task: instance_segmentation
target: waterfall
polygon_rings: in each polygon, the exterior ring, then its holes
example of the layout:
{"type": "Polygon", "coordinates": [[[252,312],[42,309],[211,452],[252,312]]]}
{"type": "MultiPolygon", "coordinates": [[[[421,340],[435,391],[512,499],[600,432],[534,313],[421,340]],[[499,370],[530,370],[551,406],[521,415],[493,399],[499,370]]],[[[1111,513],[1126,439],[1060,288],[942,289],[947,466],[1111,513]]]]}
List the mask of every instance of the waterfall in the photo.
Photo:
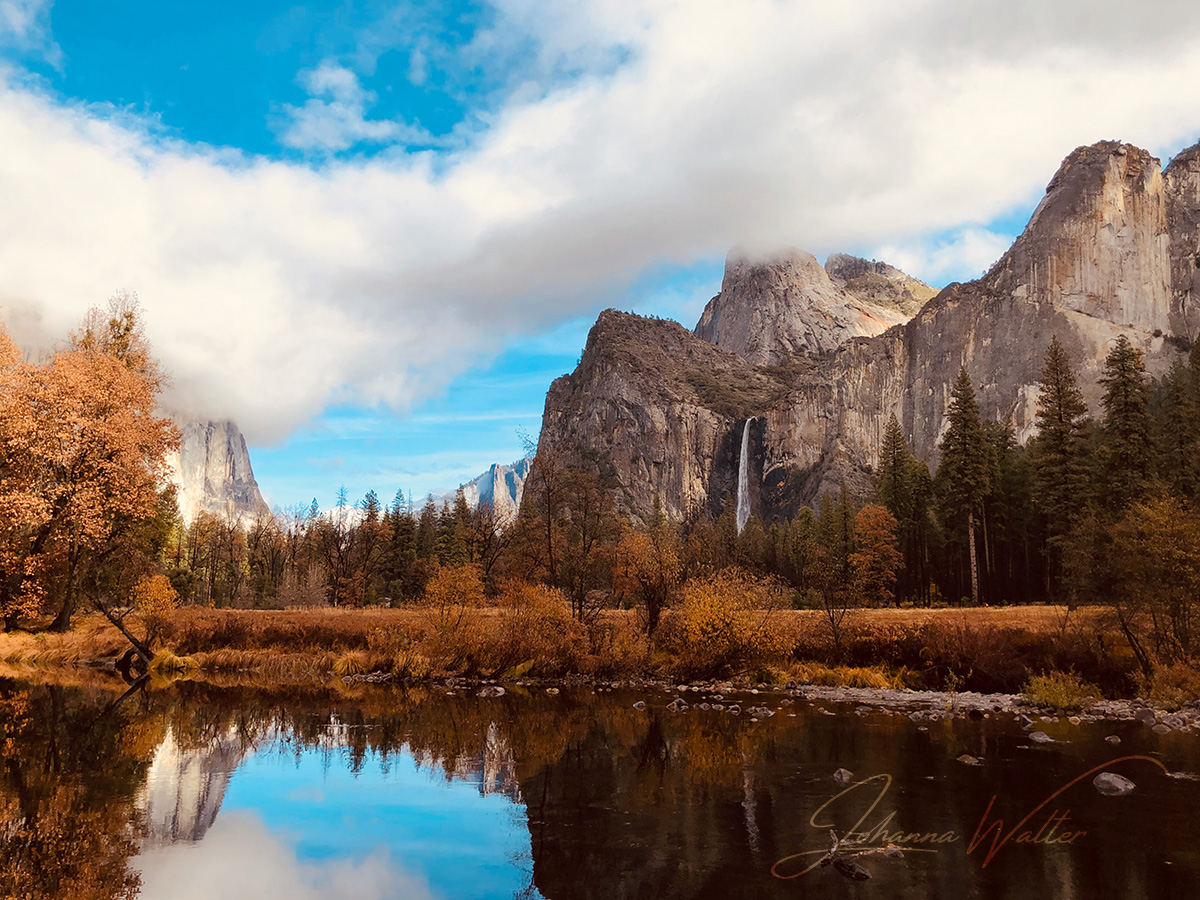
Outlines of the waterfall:
{"type": "Polygon", "coordinates": [[[755,418],[751,417],[746,420],[743,432],[739,464],[736,501],[736,521],[737,533],[741,533],[750,516],[750,500],[748,487],[749,473],[749,453],[750,427],[755,418]]]}

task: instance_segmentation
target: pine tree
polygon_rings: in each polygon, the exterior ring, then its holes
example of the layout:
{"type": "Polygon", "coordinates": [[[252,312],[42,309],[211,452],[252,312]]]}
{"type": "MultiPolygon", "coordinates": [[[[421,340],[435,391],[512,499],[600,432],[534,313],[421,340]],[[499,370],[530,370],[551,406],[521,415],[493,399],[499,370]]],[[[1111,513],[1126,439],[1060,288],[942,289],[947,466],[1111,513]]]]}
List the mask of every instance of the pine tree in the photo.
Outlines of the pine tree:
{"type": "Polygon", "coordinates": [[[1156,470],[1173,495],[1190,502],[1196,499],[1200,482],[1200,415],[1191,368],[1177,361],[1162,381],[1155,406],[1155,428],[1156,470]]]}
{"type": "Polygon", "coordinates": [[[1104,388],[1103,405],[1105,417],[1101,440],[1101,477],[1106,488],[1108,505],[1116,512],[1122,511],[1143,493],[1149,482],[1151,474],[1151,449],[1149,399],[1142,353],[1121,334],[1104,362],[1104,373],[1100,380],[1104,388]]]}
{"type": "Polygon", "coordinates": [[[878,500],[902,523],[909,513],[910,495],[907,477],[910,454],[903,431],[896,417],[892,415],[886,425],[878,461],[876,491],[878,500]]]}
{"type": "Polygon", "coordinates": [[[928,512],[930,489],[929,469],[909,452],[902,428],[893,415],[886,426],[877,467],[876,494],[879,501],[896,518],[898,538],[903,560],[898,588],[900,597],[916,595],[926,598],[929,580],[928,564],[929,546],[928,512]]]}
{"type": "Polygon", "coordinates": [[[1036,502],[1046,521],[1048,561],[1050,577],[1057,580],[1061,571],[1062,547],[1084,507],[1087,480],[1085,420],[1087,409],[1065,351],[1055,336],[1047,352],[1041,374],[1036,416],[1037,433],[1032,446],[1037,483],[1036,502]]]}
{"type": "Polygon", "coordinates": [[[965,522],[970,564],[972,603],[979,603],[979,579],[975,529],[990,489],[991,453],[984,431],[974,390],[967,372],[962,368],[951,394],[951,401],[947,416],[949,426],[940,444],[942,459],[938,471],[938,489],[945,518],[949,521],[965,522]]]}

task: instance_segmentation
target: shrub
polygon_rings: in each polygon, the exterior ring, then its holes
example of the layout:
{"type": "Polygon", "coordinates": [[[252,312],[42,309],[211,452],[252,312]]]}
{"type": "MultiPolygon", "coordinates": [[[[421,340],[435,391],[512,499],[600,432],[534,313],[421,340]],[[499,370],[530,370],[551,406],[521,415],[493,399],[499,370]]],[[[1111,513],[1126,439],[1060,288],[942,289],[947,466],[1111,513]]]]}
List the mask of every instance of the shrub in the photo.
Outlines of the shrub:
{"type": "Polygon", "coordinates": [[[431,632],[424,643],[432,664],[454,671],[478,672],[480,666],[480,651],[483,638],[479,628],[479,617],[475,614],[485,601],[484,587],[478,567],[471,565],[437,567],[427,585],[421,601],[422,614],[431,632]]]}
{"type": "Polygon", "coordinates": [[[714,575],[690,581],[684,586],[682,602],[669,616],[669,625],[663,636],[663,645],[677,656],[676,668],[683,677],[723,677],[762,667],[780,658],[791,645],[782,623],[772,615],[781,593],[775,583],[756,579],[736,570],[726,570],[714,575]]]}
{"type": "Polygon", "coordinates": [[[559,675],[579,668],[578,663],[584,654],[588,638],[583,625],[573,618],[567,597],[557,588],[523,582],[509,582],[504,588],[499,601],[501,614],[494,666],[500,671],[521,667],[523,674],[544,675],[559,675]]]}
{"type": "Polygon", "coordinates": [[[1092,705],[1100,696],[1099,690],[1093,685],[1089,684],[1072,672],[1050,672],[1045,674],[1031,677],[1025,687],[1023,692],[1027,700],[1033,705],[1054,707],[1063,710],[1073,710],[1092,705]]]}
{"type": "Polygon", "coordinates": [[[893,676],[880,666],[860,667],[840,666],[832,667],[817,663],[815,664],[801,664],[793,668],[793,673],[798,681],[817,685],[883,689],[888,688],[898,688],[906,686],[903,676],[893,676]]]}
{"type": "Polygon", "coordinates": [[[1151,675],[1142,679],[1139,683],[1139,692],[1144,698],[1165,709],[1178,709],[1188,703],[1200,700],[1200,672],[1185,663],[1180,662],[1169,666],[1161,666],[1155,669],[1151,675]]]}

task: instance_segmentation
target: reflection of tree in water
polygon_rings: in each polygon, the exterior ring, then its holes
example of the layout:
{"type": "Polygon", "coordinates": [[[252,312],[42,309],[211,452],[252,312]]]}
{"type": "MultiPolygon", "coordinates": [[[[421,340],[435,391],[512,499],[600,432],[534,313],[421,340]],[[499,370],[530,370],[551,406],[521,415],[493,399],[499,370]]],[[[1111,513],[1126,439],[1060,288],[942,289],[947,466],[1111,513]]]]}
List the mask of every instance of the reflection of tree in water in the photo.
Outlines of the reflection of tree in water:
{"type": "MultiPolygon", "coordinates": [[[[283,754],[322,753],[331,765],[359,770],[410,757],[446,779],[474,781],[482,793],[499,792],[524,804],[532,857],[509,861],[530,874],[527,896],[586,898],[793,896],[799,889],[843,895],[848,888],[826,870],[801,883],[776,881],[769,873],[772,862],[798,852],[828,849],[827,833],[810,825],[810,813],[840,790],[829,777],[837,766],[894,774],[899,789],[886,805],[898,811],[897,825],[928,830],[973,828],[994,786],[954,758],[964,750],[997,759],[1003,748],[1001,723],[940,722],[922,734],[904,717],[866,722],[854,716],[780,715],[754,723],[724,714],[632,709],[632,697],[565,688],[559,696],[516,690],[487,699],[435,687],[385,689],[216,687],[191,683],[153,689],[109,710],[116,695],[94,690],[19,687],[0,681],[0,813],[0,896],[119,898],[135,894],[126,863],[137,845],[138,798],[143,797],[151,836],[161,840],[200,839],[217,814],[223,782],[252,748],[283,754]],[[155,805],[151,763],[175,779],[155,805]]],[[[1100,887],[1109,862],[1123,857],[1104,833],[1072,852],[1038,851],[1037,865],[986,869],[962,851],[914,858],[875,872],[880,896],[1052,896],[1065,884],[1100,887]]],[[[1025,770],[1005,799],[1011,810],[1035,803],[1078,770],[1072,747],[1063,743],[1058,755],[1025,770]]],[[[844,831],[862,811],[849,808],[829,816],[844,831]]],[[[1165,826],[1154,833],[1157,841],[1174,841],[1165,826]]]]}
{"type": "Polygon", "coordinates": [[[26,688],[0,680],[0,756],[4,765],[0,784],[0,815],[5,823],[0,834],[0,896],[76,900],[103,900],[136,896],[138,878],[126,865],[137,848],[136,820],[132,800],[144,771],[147,745],[153,747],[154,737],[135,721],[132,704],[110,708],[116,694],[62,687],[26,688]]]}

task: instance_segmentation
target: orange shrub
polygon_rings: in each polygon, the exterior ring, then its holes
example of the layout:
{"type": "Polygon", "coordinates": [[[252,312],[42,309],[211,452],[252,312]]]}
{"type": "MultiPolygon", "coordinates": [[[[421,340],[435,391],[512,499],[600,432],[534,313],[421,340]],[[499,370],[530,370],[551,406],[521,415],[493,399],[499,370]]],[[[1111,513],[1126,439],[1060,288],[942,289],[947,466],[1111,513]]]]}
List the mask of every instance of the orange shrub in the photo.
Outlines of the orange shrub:
{"type": "Polygon", "coordinates": [[[756,579],[732,568],[704,578],[690,580],[684,587],[682,601],[670,614],[663,639],[663,647],[676,654],[678,672],[685,677],[717,677],[742,673],[779,659],[792,645],[782,618],[774,616],[780,593],[772,582],[756,579]]]}

